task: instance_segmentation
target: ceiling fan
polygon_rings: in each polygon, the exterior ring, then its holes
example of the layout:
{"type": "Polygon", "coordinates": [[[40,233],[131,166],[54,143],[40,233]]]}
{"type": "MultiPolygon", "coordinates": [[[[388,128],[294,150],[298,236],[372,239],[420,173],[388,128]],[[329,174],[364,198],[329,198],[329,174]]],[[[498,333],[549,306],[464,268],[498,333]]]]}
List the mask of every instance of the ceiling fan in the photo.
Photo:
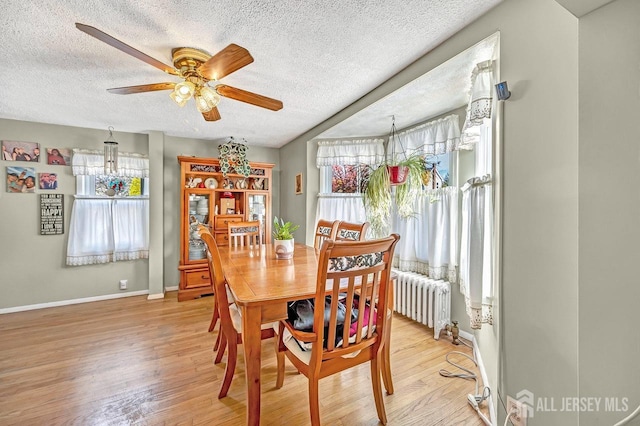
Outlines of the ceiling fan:
{"type": "Polygon", "coordinates": [[[120,41],[98,29],[81,23],[75,23],[78,29],[106,43],[171,75],[178,76],[184,80],[178,83],[167,82],[107,89],[109,93],[120,94],[131,94],[145,92],[165,90],[172,90],[170,96],[179,106],[183,106],[193,97],[199,110],[206,121],[215,121],[221,118],[217,106],[222,96],[271,110],[276,111],[282,109],[283,105],[281,101],[223,84],[211,84],[249,64],[254,60],[248,50],[235,44],[231,44],[213,56],[202,50],[194,48],[182,47],[172,49],[172,56],[174,67],[165,64],[120,41]]]}

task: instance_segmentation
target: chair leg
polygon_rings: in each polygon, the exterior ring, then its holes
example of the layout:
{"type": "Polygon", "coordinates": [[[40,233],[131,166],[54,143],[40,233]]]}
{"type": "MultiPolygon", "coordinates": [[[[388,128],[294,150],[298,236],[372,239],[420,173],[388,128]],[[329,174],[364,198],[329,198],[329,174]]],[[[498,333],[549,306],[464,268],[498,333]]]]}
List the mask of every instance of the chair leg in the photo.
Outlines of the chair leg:
{"type": "Polygon", "coordinates": [[[381,372],[380,366],[381,356],[371,359],[371,369],[372,385],[374,396],[376,408],[379,420],[383,425],[387,425],[387,420],[383,397],[382,393],[381,372]]]}
{"type": "Polygon", "coordinates": [[[279,350],[279,336],[275,343],[275,348],[277,364],[277,370],[276,389],[280,389],[283,385],[284,377],[284,362],[285,364],[284,357],[285,357],[284,352],[279,350]]]}
{"type": "Polygon", "coordinates": [[[225,374],[218,397],[220,399],[226,396],[231,384],[235,370],[236,363],[237,359],[237,343],[234,341],[229,341],[228,344],[227,363],[226,367],[225,374]]]}
{"type": "Polygon", "coordinates": [[[219,335],[221,341],[213,364],[217,364],[221,362],[222,357],[224,354],[227,344],[227,339],[222,330],[220,330],[219,335]]]}
{"type": "Polygon", "coordinates": [[[392,377],[390,363],[390,339],[391,317],[388,317],[388,324],[386,327],[386,334],[383,348],[381,364],[382,374],[383,383],[388,395],[392,395],[394,392],[393,382],[392,377]]]}
{"type": "Polygon", "coordinates": [[[219,312],[218,310],[217,297],[214,302],[214,307],[212,317],[208,331],[210,332],[214,330],[216,324],[219,318],[219,312]]]}
{"type": "Polygon", "coordinates": [[[213,348],[213,351],[217,351],[219,347],[222,337],[221,338],[222,332],[222,330],[220,329],[213,348]]]}
{"type": "Polygon", "coordinates": [[[311,424],[314,426],[320,426],[319,397],[319,378],[309,376],[309,400],[310,408],[311,424]]]}

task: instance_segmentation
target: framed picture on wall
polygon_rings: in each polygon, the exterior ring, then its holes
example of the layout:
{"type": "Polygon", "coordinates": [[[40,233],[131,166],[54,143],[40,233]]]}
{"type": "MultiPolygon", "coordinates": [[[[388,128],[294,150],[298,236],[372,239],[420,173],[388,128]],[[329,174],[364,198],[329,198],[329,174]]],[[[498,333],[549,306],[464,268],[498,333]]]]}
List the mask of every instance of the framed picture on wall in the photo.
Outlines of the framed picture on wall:
{"type": "Polygon", "coordinates": [[[71,149],[53,148],[47,148],[47,164],[52,165],[71,165],[71,149]]]}
{"type": "Polygon", "coordinates": [[[57,181],[57,173],[38,173],[39,181],[39,188],[45,190],[50,190],[57,189],[58,182],[57,181]]]}
{"type": "Polygon", "coordinates": [[[18,193],[34,193],[36,185],[36,174],[34,168],[24,167],[7,167],[6,170],[7,188],[7,192],[18,193]]]}
{"type": "Polygon", "coordinates": [[[40,156],[40,144],[33,142],[16,141],[2,140],[2,159],[8,161],[18,161],[39,162],[40,156]]]}
{"type": "Polygon", "coordinates": [[[302,173],[300,173],[295,176],[295,193],[296,195],[304,193],[303,192],[303,177],[302,173]]]}

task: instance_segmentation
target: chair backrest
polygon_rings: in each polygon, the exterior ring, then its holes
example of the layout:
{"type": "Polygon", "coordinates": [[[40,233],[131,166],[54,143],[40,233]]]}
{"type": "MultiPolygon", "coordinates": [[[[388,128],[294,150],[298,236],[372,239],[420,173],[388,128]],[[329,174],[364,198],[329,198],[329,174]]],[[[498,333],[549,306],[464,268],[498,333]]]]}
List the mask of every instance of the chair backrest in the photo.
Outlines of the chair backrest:
{"type": "Polygon", "coordinates": [[[235,222],[228,222],[229,247],[239,246],[242,247],[246,246],[253,247],[258,246],[262,244],[262,230],[260,221],[235,222]]]}
{"type": "Polygon", "coordinates": [[[359,223],[353,223],[341,221],[338,226],[336,233],[335,240],[340,241],[361,241],[365,240],[366,234],[368,229],[370,225],[369,222],[359,223]]]}
{"type": "Polygon", "coordinates": [[[224,276],[220,254],[217,245],[213,236],[207,227],[199,224],[198,229],[199,235],[205,244],[208,262],[210,279],[212,283],[220,316],[221,326],[226,334],[230,337],[234,331],[229,308],[229,301],[226,289],[226,280],[224,276]]]}
{"type": "Polygon", "coordinates": [[[325,349],[313,344],[311,359],[317,362],[343,356],[376,344],[379,350],[385,331],[389,301],[388,292],[394,248],[400,237],[396,233],[382,239],[363,241],[336,241],[328,240],[323,243],[320,253],[315,301],[313,332],[317,334],[319,342],[324,342],[325,349]],[[341,318],[343,323],[340,328],[341,318]]]}
{"type": "Polygon", "coordinates": [[[336,235],[337,229],[340,221],[331,221],[320,219],[317,224],[315,233],[314,242],[314,247],[319,250],[324,240],[330,239],[334,240],[336,235]]]}

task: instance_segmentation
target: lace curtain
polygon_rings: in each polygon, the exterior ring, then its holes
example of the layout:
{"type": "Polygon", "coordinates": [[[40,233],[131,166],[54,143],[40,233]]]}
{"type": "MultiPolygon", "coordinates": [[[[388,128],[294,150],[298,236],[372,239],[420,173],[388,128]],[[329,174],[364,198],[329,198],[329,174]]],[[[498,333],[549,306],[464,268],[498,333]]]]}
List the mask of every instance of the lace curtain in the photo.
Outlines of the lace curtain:
{"type": "Polygon", "coordinates": [[[395,146],[388,146],[388,154],[395,150],[396,156],[405,149],[407,156],[411,154],[426,155],[437,155],[454,151],[459,149],[460,140],[459,117],[455,113],[446,117],[426,123],[398,133],[398,138],[392,142],[395,146]]]}
{"type": "Polygon", "coordinates": [[[490,121],[493,98],[493,93],[494,81],[493,74],[494,62],[490,60],[477,64],[472,73],[471,80],[471,86],[465,121],[461,134],[461,138],[460,149],[473,149],[473,145],[479,141],[480,137],[479,131],[481,126],[488,121],[490,121]]]}
{"type": "MultiPolygon", "coordinates": [[[[104,151],[73,149],[72,170],[74,176],[81,175],[104,175],[104,151]]],[[[149,162],[148,157],[140,154],[132,153],[118,153],[118,176],[134,177],[149,178],[149,162]]]]}
{"type": "Polygon", "coordinates": [[[393,265],[400,270],[420,273],[435,279],[443,279],[452,282],[457,282],[458,218],[459,190],[453,186],[440,189],[423,191],[416,201],[416,216],[404,220],[397,215],[393,215],[392,232],[400,233],[401,237],[395,249],[393,265]]]}
{"type": "Polygon", "coordinates": [[[148,227],[149,207],[149,200],[145,199],[75,199],[73,206],[70,226],[66,265],[73,266],[106,263],[114,261],[146,259],[149,255],[149,231],[148,227]]]}
{"type": "Polygon", "coordinates": [[[465,297],[466,308],[472,329],[480,329],[483,323],[493,324],[492,252],[493,214],[492,188],[490,174],[480,178],[472,178],[462,187],[462,214],[460,268],[460,289],[465,297]]]}
{"type": "MultiPolygon", "coordinates": [[[[149,257],[149,200],[142,198],[104,198],[94,197],[92,198],[76,198],[73,204],[70,224],[66,264],[72,266],[106,263],[114,261],[144,259],[149,257]]],[[[104,158],[102,152],[73,149],[72,172],[77,176],[104,175],[104,158]]],[[[146,156],[138,154],[118,153],[118,176],[147,178],[149,174],[149,162],[146,156]]],[[[84,193],[86,188],[77,187],[76,193],[84,193]]]]}
{"type": "Polygon", "coordinates": [[[384,159],[384,148],[383,139],[364,139],[360,140],[336,140],[318,141],[317,162],[317,167],[325,166],[366,164],[371,165],[380,164],[384,159]]]}
{"type": "Polygon", "coordinates": [[[324,194],[320,194],[318,200],[316,218],[316,224],[319,219],[323,219],[332,221],[337,220],[341,220],[354,223],[362,223],[366,221],[366,216],[361,194],[336,194],[332,195],[324,194]]]}

